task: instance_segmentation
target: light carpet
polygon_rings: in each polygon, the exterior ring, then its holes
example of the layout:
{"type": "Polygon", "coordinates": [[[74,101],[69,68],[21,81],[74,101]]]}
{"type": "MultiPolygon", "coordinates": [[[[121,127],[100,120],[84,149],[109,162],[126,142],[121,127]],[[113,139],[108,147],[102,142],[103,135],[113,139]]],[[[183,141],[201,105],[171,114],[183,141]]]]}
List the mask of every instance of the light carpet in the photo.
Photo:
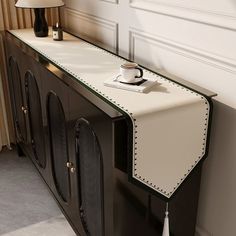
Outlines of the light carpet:
{"type": "Polygon", "coordinates": [[[61,212],[35,168],[28,158],[19,158],[14,150],[10,151],[5,149],[0,154],[0,235],[18,235],[16,236],[25,235],[23,236],[30,235],[60,236],[58,235],[68,236],[75,235],[66,220],[61,214],[61,212]]]}
{"type": "Polygon", "coordinates": [[[76,236],[76,235],[73,231],[63,215],[58,216],[45,221],[22,228],[10,233],[4,234],[1,236],[76,236]]]}

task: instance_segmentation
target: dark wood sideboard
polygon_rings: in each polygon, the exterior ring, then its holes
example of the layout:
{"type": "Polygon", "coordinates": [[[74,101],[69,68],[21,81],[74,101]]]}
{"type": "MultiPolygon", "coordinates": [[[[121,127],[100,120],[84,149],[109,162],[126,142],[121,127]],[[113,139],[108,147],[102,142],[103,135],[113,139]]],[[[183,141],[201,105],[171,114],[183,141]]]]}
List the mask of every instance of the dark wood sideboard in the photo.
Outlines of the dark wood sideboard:
{"type": "MultiPolygon", "coordinates": [[[[27,156],[31,159],[56,201],[77,235],[104,236],[157,236],[162,234],[162,230],[166,203],[165,199],[129,182],[127,175],[127,168],[132,140],[132,127],[130,118],[103,99],[95,93],[45,57],[8,32],[4,32],[6,59],[8,66],[8,79],[11,96],[11,100],[18,154],[27,156]]],[[[202,164],[199,164],[169,201],[170,221],[170,230],[172,235],[179,236],[194,236],[195,230],[199,191],[202,164]]]]}

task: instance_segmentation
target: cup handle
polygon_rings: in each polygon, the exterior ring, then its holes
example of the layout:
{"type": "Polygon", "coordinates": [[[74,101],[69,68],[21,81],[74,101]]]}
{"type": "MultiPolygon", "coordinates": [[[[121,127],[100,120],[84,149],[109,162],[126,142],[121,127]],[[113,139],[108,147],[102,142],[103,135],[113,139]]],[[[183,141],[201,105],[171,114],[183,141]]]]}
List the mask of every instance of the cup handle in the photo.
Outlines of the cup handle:
{"type": "Polygon", "coordinates": [[[139,78],[143,77],[143,70],[141,68],[137,67],[135,69],[139,70],[140,74],[139,76],[137,75],[136,74],[135,78],[139,78]]]}

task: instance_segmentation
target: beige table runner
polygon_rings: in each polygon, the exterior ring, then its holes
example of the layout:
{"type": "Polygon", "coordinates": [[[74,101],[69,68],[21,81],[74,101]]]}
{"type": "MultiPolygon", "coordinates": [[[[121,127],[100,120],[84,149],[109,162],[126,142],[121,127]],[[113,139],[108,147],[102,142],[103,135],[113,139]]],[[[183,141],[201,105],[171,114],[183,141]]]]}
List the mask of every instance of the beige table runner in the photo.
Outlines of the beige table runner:
{"type": "Polygon", "coordinates": [[[44,38],[35,38],[32,28],[22,30],[14,30],[10,32],[83,83],[127,113],[131,117],[133,124],[133,156],[132,177],[135,179],[168,198],[172,196],[175,191],[189,174],[205,154],[209,114],[210,107],[206,98],[199,94],[171,81],[157,75],[144,69],[144,77],[149,78],[157,78],[160,85],[156,85],[149,93],[137,93],[104,86],[103,82],[108,79],[116,76],[119,72],[119,67],[126,61],[118,57],[66,33],[64,33],[64,41],[53,41],[51,36],[44,38]]]}

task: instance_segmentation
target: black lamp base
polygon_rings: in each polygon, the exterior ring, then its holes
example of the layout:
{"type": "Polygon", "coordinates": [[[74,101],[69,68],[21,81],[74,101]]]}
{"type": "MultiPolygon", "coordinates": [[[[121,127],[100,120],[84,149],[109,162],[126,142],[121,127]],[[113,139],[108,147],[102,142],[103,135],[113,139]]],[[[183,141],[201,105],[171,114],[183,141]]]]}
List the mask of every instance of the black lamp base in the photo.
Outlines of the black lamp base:
{"type": "Polygon", "coordinates": [[[36,37],[47,37],[48,35],[48,26],[45,16],[45,8],[35,8],[34,10],[35,14],[34,31],[36,37]]]}

